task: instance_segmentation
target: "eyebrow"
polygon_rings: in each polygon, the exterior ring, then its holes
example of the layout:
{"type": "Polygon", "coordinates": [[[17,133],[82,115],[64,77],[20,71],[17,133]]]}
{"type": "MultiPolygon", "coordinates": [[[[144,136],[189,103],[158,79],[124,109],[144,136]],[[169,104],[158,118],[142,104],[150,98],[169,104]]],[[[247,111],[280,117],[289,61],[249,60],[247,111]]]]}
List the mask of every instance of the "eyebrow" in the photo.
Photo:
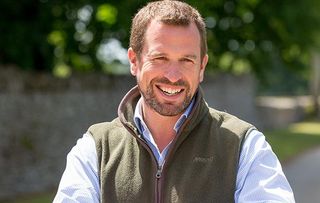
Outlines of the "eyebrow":
{"type": "Polygon", "coordinates": [[[158,52],[154,53],[150,53],[146,55],[149,57],[155,57],[162,56],[166,56],[166,54],[158,52]]]}
{"type": "Polygon", "coordinates": [[[194,59],[194,60],[198,58],[197,57],[196,55],[186,55],[183,57],[194,59]]]}
{"type": "MultiPolygon", "coordinates": [[[[148,57],[156,57],[163,56],[167,56],[167,54],[159,52],[155,52],[157,53],[152,53],[148,54],[148,57]]],[[[193,54],[186,54],[188,55],[183,55],[182,58],[188,58],[196,60],[197,58],[197,56],[193,54]]]]}

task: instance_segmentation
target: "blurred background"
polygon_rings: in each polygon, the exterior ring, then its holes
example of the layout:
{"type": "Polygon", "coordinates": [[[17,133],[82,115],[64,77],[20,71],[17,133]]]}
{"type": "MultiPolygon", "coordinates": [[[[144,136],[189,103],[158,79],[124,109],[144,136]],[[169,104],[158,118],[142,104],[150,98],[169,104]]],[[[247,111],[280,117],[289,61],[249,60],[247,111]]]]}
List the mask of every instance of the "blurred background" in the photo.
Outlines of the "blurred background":
{"type": "MultiPolygon", "coordinates": [[[[0,190],[0,202],[51,202],[65,166],[66,155],[90,125],[98,122],[109,121],[116,116],[118,104],[125,93],[135,84],[135,80],[129,74],[129,64],[126,56],[132,16],[148,1],[136,0],[80,0],[76,1],[66,0],[1,0],[0,5],[0,190]]],[[[204,18],[207,26],[209,62],[203,87],[208,103],[217,109],[229,112],[252,123],[265,133],[267,139],[282,163],[296,196],[297,202],[319,202],[320,181],[314,172],[320,170],[318,163],[320,142],[319,103],[320,77],[320,2],[316,0],[293,1],[289,0],[275,1],[253,0],[209,0],[195,1],[185,1],[197,8],[204,18]],[[299,179],[302,173],[311,175],[299,179]]]]}

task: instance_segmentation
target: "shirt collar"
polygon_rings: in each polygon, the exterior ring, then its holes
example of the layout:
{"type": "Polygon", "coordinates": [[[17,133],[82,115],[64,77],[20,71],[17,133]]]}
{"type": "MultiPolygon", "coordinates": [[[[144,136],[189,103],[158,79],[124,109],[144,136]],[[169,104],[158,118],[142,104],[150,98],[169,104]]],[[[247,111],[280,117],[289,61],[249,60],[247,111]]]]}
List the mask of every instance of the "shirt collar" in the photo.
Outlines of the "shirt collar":
{"type": "MultiPolygon", "coordinates": [[[[142,97],[141,97],[138,102],[135,108],[134,115],[134,121],[140,133],[143,135],[146,130],[150,133],[143,119],[142,112],[142,97]]],[[[174,126],[174,129],[176,133],[177,133],[182,125],[188,117],[190,114],[193,108],[195,101],[195,97],[193,97],[193,98],[186,110],[184,112],[177,121],[174,126]]]]}

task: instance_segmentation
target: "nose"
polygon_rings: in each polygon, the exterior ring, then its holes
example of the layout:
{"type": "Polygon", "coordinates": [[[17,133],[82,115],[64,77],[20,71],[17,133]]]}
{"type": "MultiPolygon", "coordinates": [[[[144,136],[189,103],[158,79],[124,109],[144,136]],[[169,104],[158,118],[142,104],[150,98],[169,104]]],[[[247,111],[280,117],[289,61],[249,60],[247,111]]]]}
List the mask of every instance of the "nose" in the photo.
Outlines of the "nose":
{"type": "Polygon", "coordinates": [[[178,63],[174,63],[172,62],[166,69],[165,75],[164,75],[169,81],[173,83],[179,81],[179,80],[183,78],[182,77],[181,68],[180,68],[178,63]]]}

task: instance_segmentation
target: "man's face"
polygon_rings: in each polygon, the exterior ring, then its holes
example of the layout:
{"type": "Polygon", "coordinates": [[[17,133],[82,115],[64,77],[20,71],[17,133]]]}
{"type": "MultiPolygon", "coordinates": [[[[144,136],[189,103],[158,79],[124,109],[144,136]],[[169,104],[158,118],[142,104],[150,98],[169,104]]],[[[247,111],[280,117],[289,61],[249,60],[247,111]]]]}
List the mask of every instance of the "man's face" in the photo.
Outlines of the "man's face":
{"type": "Polygon", "coordinates": [[[208,59],[207,55],[201,59],[200,54],[200,34],[194,22],[188,26],[181,26],[167,25],[156,20],[152,20],[145,33],[145,40],[142,52],[139,59],[130,47],[128,51],[128,55],[131,65],[131,73],[136,77],[139,88],[144,100],[146,107],[164,116],[175,116],[180,114],[186,109],[197,89],[199,84],[203,79],[204,70],[208,59]]]}

